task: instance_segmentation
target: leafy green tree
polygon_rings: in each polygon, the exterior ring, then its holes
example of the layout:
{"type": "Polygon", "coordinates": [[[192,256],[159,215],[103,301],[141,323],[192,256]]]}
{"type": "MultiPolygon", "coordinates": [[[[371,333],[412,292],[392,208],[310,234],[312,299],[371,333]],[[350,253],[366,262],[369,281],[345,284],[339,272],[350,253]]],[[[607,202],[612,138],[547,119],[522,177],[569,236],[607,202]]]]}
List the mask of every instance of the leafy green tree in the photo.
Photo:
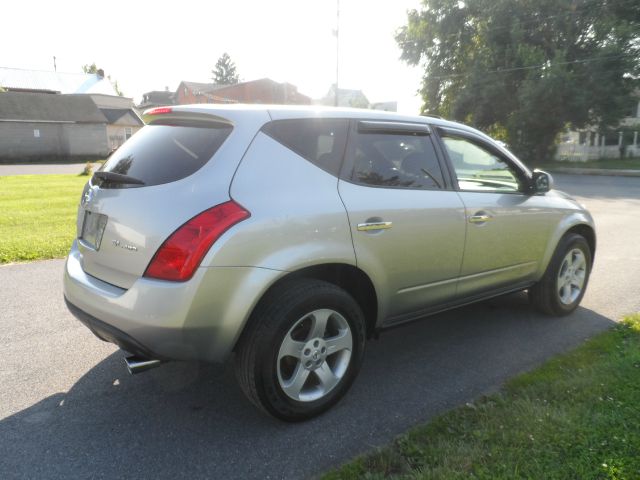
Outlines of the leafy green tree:
{"type": "Polygon", "coordinates": [[[98,69],[95,62],[94,61],[91,65],[87,64],[82,66],[82,69],[85,74],[96,74],[98,70],[98,69]]]}
{"type": "MultiPolygon", "coordinates": [[[[82,69],[85,74],[97,74],[99,70],[94,61],[92,64],[87,64],[82,66],[82,69]]],[[[113,84],[114,89],[118,96],[124,96],[124,94],[120,88],[117,80],[113,81],[110,75],[106,78],[113,84]]],[[[100,75],[105,75],[102,71],[100,75]]]]}
{"type": "Polygon", "coordinates": [[[114,89],[118,96],[124,96],[124,94],[120,88],[117,80],[113,81],[112,82],[111,76],[108,76],[109,81],[112,83],[114,89]]]}
{"type": "Polygon", "coordinates": [[[231,59],[228,53],[225,52],[217,61],[215,67],[212,71],[214,83],[221,85],[231,85],[239,83],[239,76],[236,70],[236,65],[231,59]]]}
{"type": "Polygon", "coordinates": [[[117,79],[113,84],[114,89],[116,92],[118,96],[124,96],[124,94],[120,88],[117,79]]]}
{"type": "Polygon", "coordinates": [[[640,64],[640,1],[628,0],[423,0],[421,9],[408,12],[408,24],[398,31],[396,39],[402,50],[402,58],[410,64],[423,66],[425,72],[421,91],[424,101],[423,110],[461,120],[502,137],[522,159],[535,163],[551,157],[557,134],[569,124],[577,128],[593,125],[603,128],[615,125],[633,103],[633,91],[639,86],[640,64]]]}

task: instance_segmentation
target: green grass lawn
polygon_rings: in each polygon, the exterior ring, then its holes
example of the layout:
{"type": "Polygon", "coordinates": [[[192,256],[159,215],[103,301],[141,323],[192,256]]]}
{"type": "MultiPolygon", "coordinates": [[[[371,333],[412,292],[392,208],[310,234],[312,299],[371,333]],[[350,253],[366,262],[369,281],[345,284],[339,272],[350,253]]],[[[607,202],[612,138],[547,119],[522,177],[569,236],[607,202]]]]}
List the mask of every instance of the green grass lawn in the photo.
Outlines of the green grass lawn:
{"type": "Polygon", "coordinates": [[[75,236],[77,208],[83,186],[88,180],[88,176],[68,175],[21,175],[0,177],[0,264],[11,262],[62,257],[66,255],[75,236]]]}
{"type": "Polygon", "coordinates": [[[357,459],[324,476],[324,480],[401,478],[414,479],[582,479],[640,479],[640,315],[634,315],[616,327],[588,341],[578,349],[549,361],[539,369],[515,378],[500,392],[444,414],[428,424],[414,428],[387,447],[357,459]]]}
{"type": "Polygon", "coordinates": [[[67,164],[77,164],[90,162],[93,163],[98,163],[102,164],[107,160],[103,159],[94,159],[83,157],[54,157],[49,156],[40,158],[14,159],[0,159],[0,165],[25,164],[31,164],[35,165],[44,164],[58,164],[62,165],[67,164]]]}

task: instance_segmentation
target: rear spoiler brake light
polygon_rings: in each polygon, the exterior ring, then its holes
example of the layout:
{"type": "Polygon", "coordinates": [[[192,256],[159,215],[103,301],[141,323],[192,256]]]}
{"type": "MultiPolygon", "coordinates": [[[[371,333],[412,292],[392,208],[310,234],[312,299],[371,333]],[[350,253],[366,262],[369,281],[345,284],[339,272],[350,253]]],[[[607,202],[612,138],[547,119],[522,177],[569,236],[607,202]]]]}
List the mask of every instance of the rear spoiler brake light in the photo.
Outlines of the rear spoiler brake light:
{"type": "Polygon", "coordinates": [[[234,127],[231,121],[218,115],[200,112],[180,109],[177,110],[172,107],[158,107],[146,110],[143,114],[143,119],[146,125],[163,125],[176,126],[199,127],[211,128],[234,127]]]}

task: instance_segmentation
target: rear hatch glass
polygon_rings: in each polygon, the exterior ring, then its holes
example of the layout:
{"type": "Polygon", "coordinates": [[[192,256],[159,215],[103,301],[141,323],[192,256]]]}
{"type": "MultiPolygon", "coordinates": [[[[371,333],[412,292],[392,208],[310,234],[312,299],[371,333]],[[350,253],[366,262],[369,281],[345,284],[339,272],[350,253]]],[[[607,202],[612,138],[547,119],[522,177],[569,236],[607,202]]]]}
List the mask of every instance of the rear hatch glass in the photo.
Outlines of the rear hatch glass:
{"type": "Polygon", "coordinates": [[[114,175],[103,175],[99,173],[92,179],[92,183],[102,188],[129,188],[158,185],[177,181],[194,173],[209,161],[231,132],[232,126],[221,124],[213,129],[210,124],[206,127],[155,125],[146,126],[132,137],[111,156],[100,170],[114,175]]]}
{"type": "Polygon", "coordinates": [[[211,176],[199,177],[195,174],[188,185],[178,181],[193,174],[210,161],[216,163],[216,154],[223,151],[223,145],[233,129],[231,124],[216,122],[195,122],[195,125],[177,124],[148,125],[138,132],[113,154],[85,188],[78,214],[78,236],[82,267],[88,274],[119,287],[128,288],[143,274],[151,259],[161,244],[178,226],[205,209],[228,200],[228,179],[211,176]],[[143,188],[160,185],[160,188],[143,188]]]}

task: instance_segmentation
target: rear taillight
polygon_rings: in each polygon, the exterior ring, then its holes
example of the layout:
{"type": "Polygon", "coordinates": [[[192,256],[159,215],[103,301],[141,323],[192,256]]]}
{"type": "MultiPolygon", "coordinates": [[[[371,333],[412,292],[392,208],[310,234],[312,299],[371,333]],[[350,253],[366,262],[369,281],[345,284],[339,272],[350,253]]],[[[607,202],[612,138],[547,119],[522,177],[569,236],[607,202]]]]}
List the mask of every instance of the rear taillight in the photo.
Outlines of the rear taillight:
{"type": "Polygon", "coordinates": [[[154,256],[146,270],[144,276],[158,279],[174,281],[185,281],[191,278],[207,252],[216,240],[225,232],[234,225],[249,217],[250,213],[238,204],[232,201],[228,201],[205,211],[194,217],[179,228],[163,243],[154,256]]]}

